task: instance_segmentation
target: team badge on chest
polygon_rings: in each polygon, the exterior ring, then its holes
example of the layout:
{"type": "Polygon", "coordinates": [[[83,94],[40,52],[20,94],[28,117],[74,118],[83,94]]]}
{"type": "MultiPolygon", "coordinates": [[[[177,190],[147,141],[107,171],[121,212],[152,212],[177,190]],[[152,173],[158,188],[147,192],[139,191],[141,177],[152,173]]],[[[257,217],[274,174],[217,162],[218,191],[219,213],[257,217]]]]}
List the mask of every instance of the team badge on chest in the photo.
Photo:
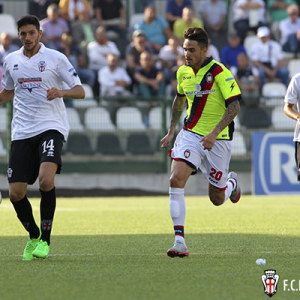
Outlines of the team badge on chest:
{"type": "Polygon", "coordinates": [[[44,72],[46,67],[46,65],[45,61],[40,61],[38,65],[39,70],[40,72],[44,72]]]}
{"type": "Polygon", "coordinates": [[[209,83],[213,82],[213,75],[210,73],[209,72],[206,76],[206,81],[209,83]]]}

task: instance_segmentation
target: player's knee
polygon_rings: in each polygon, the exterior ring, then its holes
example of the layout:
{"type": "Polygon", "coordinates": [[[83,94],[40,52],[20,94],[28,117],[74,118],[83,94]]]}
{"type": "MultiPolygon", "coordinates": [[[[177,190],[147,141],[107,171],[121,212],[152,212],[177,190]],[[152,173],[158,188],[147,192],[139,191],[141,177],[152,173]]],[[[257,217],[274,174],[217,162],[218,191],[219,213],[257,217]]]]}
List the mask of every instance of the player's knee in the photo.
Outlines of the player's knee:
{"type": "Polygon", "coordinates": [[[220,206],[221,205],[224,203],[224,199],[222,199],[219,197],[210,197],[210,201],[216,206],[220,206]]]}
{"type": "Polygon", "coordinates": [[[45,176],[39,178],[39,185],[41,190],[44,191],[48,191],[54,188],[54,184],[53,180],[47,177],[43,177],[45,176]]]}
{"type": "Polygon", "coordinates": [[[15,189],[10,189],[9,192],[9,197],[12,202],[20,201],[21,200],[25,197],[26,193],[22,190],[23,191],[15,189]]]}
{"type": "Polygon", "coordinates": [[[182,187],[182,181],[180,177],[181,176],[179,176],[176,174],[171,174],[170,181],[170,187],[182,187]]]}
{"type": "Polygon", "coordinates": [[[224,193],[209,193],[209,197],[211,202],[216,206],[219,206],[223,204],[224,203],[224,199],[225,199],[224,193]]]}

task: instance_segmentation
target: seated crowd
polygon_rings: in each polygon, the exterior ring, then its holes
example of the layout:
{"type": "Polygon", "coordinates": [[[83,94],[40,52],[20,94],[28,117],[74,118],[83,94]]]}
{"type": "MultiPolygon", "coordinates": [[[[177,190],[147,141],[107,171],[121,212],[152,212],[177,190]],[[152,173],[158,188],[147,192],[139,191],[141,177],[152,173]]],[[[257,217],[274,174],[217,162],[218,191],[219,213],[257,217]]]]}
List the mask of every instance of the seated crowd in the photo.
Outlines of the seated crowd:
{"type": "MultiPolygon", "coordinates": [[[[287,86],[290,79],[290,74],[284,63],[284,52],[289,52],[295,58],[300,51],[300,21],[298,4],[293,0],[237,0],[232,4],[233,19],[226,22],[226,18],[229,13],[225,0],[202,0],[196,8],[191,0],[167,0],[165,14],[157,15],[154,0],[133,1],[136,13],[144,13],[143,19],[127,28],[126,10],[121,0],[80,0],[40,1],[30,0],[28,14],[34,14],[40,18],[43,32],[43,42],[47,46],[62,52],[67,56],[76,69],[82,82],[92,86],[95,97],[124,96],[139,96],[144,99],[171,97],[176,94],[176,70],[184,61],[182,44],[184,31],[189,27],[204,27],[209,35],[209,43],[208,55],[221,62],[230,69],[238,81],[245,96],[251,98],[258,98],[266,81],[278,80],[287,86]],[[245,41],[249,35],[257,35],[257,40],[248,50],[245,46],[245,41]],[[235,28],[230,33],[227,28],[235,28]],[[228,22],[233,22],[230,27],[228,22]]],[[[11,36],[3,32],[0,36],[0,64],[6,56],[20,45],[14,45],[11,36]]]]}

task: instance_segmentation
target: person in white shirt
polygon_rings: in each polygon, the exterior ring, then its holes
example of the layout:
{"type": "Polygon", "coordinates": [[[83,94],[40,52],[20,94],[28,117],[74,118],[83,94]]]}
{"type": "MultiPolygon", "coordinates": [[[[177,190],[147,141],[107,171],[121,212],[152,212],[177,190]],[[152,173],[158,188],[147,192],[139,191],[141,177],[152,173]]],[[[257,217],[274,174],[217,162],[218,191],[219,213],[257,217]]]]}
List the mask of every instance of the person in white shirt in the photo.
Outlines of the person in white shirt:
{"type": "Polygon", "coordinates": [[[4,104],[13,98],[13,115],[11,135],[12,142],[10,151],[9,166],[7,172],[9,184],[9,196],[19,219],[28,232],[30,237],[23,254],[23,259],[28,261],[36,258],[47,258],[49,251],[50,237],[54,214],[56,201],[54,179],[56,173],[60,173],[61,165],[61,154],[63,143],[67,139],[69,127],[63,97],[74,98],[84,98],[85,94],[79,78],[73,67],[65,56],[59,52],[45,47],[40,41],[42,34],[39,21],[37,17],[29,15],[21,18],[17,23],[19,37],[23,45],[21,49],[10,54],[6,58],[3,65],[4,71],[2,83],[3,88],[0,92],[0,105],[4,104]],[[33,217],[31,205],[26,195],[28,184],[33,184],[38,177],[41,196],[40,210],[41,216],[41,229],[39,229],[33,217]],[[68,85],[69,89],[63,89],[63,83],[68,85]]]}
{"type": "Polygon", "coordinates": [[[128,96],[132,94],[126,89],[131,83],[131,79],[127,73],[126,70],[118,66],[118,56],[114,54],[108,54],[107,57],[108,66],[103,67],[98,73],[98,79],[100,86],[100,92],[101,96],[118,96],[116,95],[124,96],[128,96]]]}
{"type": "Polygon", "coordinates": [[[292,78],[289,84],[285,97],[284,102],[285,102],[284,109],[284,113],[290,118],[296,120],[295,124],[294,137],[293,141],[295,142],[295,155],[297,171],[297,180],[300,181],[300,73],[296,73],[292,78]],[[295,111],[294,106],[296,106],[296,110],[295,111]]]}
{"type": "Polygon", "coordinates": [[[296,55],[299,51],[300,53],[300,26],[299,9],[297,5],[293,4],[294,5],[289,5],[287,9],[288,17],[279,23],[279,27],[281,35],[281,41],[280,41],[282,48],[283,51],[287,52],[291,52],[295,54],[296,55]]]}
{"type": "Polygon", "coordinates": [[[106,56],[109,54],[114,54],[120,57],[120,53],[115,43],[111,41],[108,41],[107,38],[105,27],[101,26],[100,26],[96,29],[95,38],[96,36],[96,41],[90,42],[87,47],[87,53],[89,61],[89,69],[93,70],[98,72],[102,67],[107,66],[107,61],[106,56]]]}
{"type": "Polygon", "coordinates": [[[271,80],[275,78],[279,78],[281,82],[287,86],[289,82],[289,70],[283,67],[283,57],[281,47],[279,43],[270,39],[270,31],[268,27],[264,26],[258,29],[257,36],[261,39],[251,47],[249,56],[255,67],[258,69],[259,73],[261,89],[265,81],[265,76],[271,80]]]}
{"type": "Polygon", "coordinates": [[[265,25],[265,4],[263,0],[235,0],[233,7],[233,19],[234,27],[241,40],[242,45],[243,43],[248,31],[253,29],[255,30],[259,27],[265,25]]]}

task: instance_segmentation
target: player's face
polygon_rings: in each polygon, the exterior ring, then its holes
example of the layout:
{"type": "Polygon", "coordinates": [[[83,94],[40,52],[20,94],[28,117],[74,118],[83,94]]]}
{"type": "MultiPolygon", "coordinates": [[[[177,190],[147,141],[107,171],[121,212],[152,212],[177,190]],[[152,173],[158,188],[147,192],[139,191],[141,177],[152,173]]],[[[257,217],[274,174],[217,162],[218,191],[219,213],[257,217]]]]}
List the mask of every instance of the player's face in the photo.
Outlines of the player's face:
{"type": "Polygon", "coordinates": [[[196,70],[198,70],[206,59],[207,48],[201,48],[197,41],[185,39],[183,44],[184,54],[186,62],[186,64],[196,70]]]}
{"type": "Polygon", "coordinates": [[[36,27],[33,25],[26,25],[19,28],[19,37],[24,47],[24,53],[33,55],[38,52],[39,47],[39,43],[42,33],[41,29],[38,31],[36,27]]]}

